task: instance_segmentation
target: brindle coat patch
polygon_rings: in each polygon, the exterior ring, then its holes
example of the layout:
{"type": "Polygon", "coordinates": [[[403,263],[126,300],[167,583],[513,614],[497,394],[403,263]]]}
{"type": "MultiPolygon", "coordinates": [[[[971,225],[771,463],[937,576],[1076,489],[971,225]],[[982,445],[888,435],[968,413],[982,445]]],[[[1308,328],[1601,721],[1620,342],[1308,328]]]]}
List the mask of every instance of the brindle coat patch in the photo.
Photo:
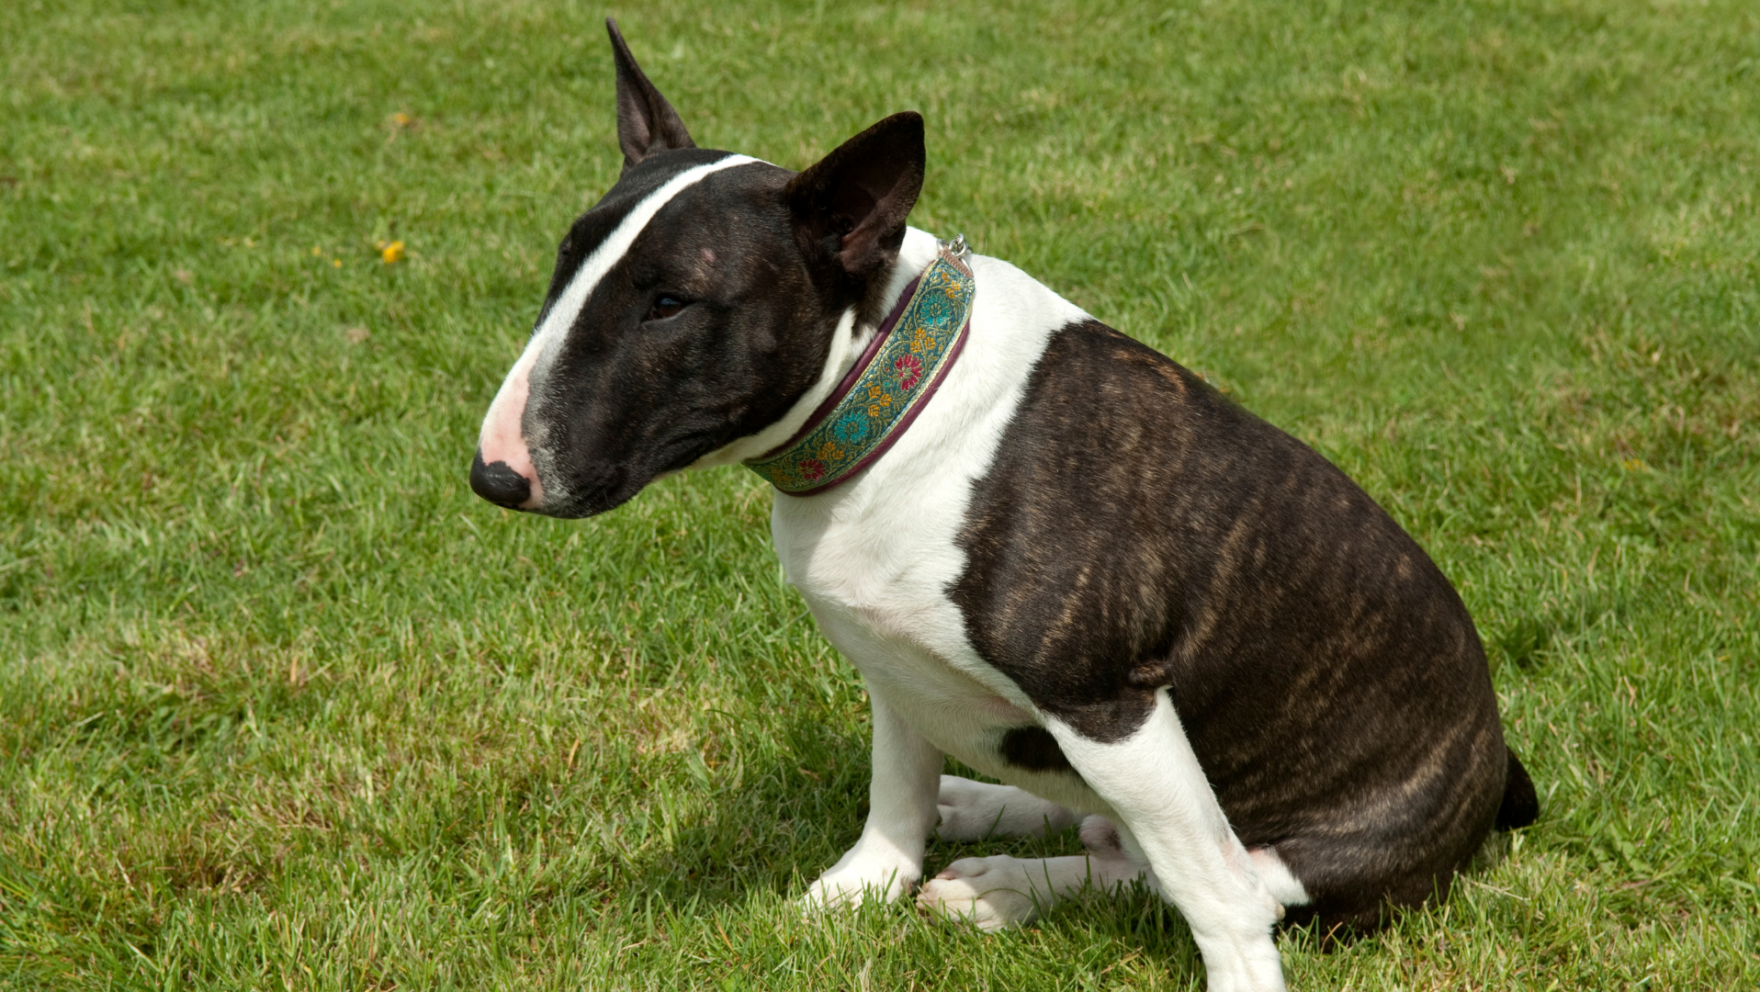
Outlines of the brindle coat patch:
{"type": "MultiPolygon", "coordinates": [[[[968,555],[967,569],[950,592],[982,657],[1022,686],[1037,705],[1099,741],[1122,740],[1146,719],[1156,688],[1166,686],[1207,777],[1242,844],[1273,846],[1315,899],[1299,916],[1373,926],[1385,901],[1412,906],[1439,892],[1471,857],[1491,827],[1511,768],[1480,638],[1459,596],[1428,556],[1362,489],[1312,449],[1241,408],[1179,364],[1095,321],[1058,331],[1034,372],[990,472],[977,482],[960,545],[968,555]]],[[[1035,771],[1068,766],[1037,742],[1012,732],[1001,741],[1004,760],[1035,771]]]]}

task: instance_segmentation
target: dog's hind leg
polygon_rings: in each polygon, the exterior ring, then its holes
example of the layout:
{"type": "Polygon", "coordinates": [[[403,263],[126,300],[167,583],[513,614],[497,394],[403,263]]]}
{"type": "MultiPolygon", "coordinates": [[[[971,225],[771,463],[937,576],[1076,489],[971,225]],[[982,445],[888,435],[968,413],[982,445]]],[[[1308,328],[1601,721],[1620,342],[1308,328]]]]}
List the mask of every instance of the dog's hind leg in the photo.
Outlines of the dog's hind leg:
{"type": "Polygon", "coordinates": [[[1150,865],[1159,891],[1186,919],[1203,958],[1210,992],[1281,992],[1284,988],[1280,957],[1271,932],[1283,909],[1260,875],[1258,865],[1234,833],[1199,762],[1165,688],[1155,691],[1147,717],[1124,737],[1107,741],[1051,716],[1045,724],[1074,771],[1115,814],[1127,855],[1140,855],[1150,865]]]}
{"type": "Polygon", "coordinates": [[[935,833],[940,840],[973,841],[996,837],[1043,836],[1067,829],[1079,822],[1081,815],[1015,787],[978,782],[958,776],[941,775],[938,802],[939,823],[935,833]]]}
{"type": "Polygon", "coordinates": [[[1082,838],[1088,849],[1087,855],[1036,859],[1019,859],[1005,855],[957,860],[925,884],[918,898],[919,906],[942,915],[970,922],[987,931],[1028,923],[1058,903],[1090,887],[1112,895],[1131,882],[1148,879],[1147,866],[1126,856],[1113,823],[1100,816],[1091,816],[1082,822],[1082,838]]]}
{"type": "Polygon", "coordinates": [[[937,777],[944,760],[943,753],[913,730],[873,687],[869,686],[873,733],[869,816],[857,843],[831,868],[810,886],[803,900],[808,907],[857,903],[870,897],[889,902],[913,888],[920,881],[927,837],[937,821],[937,777]]]}

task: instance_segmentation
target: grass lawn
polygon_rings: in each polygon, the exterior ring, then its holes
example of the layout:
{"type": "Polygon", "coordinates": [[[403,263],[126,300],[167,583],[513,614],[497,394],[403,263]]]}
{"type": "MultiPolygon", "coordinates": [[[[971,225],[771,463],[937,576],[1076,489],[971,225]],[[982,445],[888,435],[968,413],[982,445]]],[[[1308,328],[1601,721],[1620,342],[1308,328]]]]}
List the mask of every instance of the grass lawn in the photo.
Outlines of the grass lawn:
{"type": "MultiPolygon", "coordinates": [[[[1334,459],[1415,535],[1459,587],[1488,641],[1509,734],[1539,786],[1544,815],[1447,901],[1333,954],[1302,932],[1282,939],[1292,989],[1737,989],[1760,985],[1760,9],[1748,0],[1281,3],[1264,0],[983,4],[653,3],[616,10],[563,2],[15,0],[0,6],[0,805],[0,986],[24,989],[1188,989],[1204,973],[1181,919],[1146,896],[1063,908],[1029,929],[988,937],[889,906],[826,922],[800,918],[790,901],[858,835],[866,799],[868,718],[859,680],[820,637],[768,551],[768,488],[732,468],[667,480],[606,517],[571,523],[506,514],[471,496],[465,477],[480,417],[535,318],[559,235],[617,176],[611,61],[600,18],[611,12],[700,142],[801,168],[883,114],[915,107],[929,119],[929,177],[914,223],[1015,262],[1107,322],[1164,350],[1334,459]],[[374,246],[397,239],[408,255],[387,265],[374,246]]],[[[931,846],[930,870],[1005,845],[931,846]]],[[[1011,849],[1075,851],[1068,835],[1011,849]]]]}

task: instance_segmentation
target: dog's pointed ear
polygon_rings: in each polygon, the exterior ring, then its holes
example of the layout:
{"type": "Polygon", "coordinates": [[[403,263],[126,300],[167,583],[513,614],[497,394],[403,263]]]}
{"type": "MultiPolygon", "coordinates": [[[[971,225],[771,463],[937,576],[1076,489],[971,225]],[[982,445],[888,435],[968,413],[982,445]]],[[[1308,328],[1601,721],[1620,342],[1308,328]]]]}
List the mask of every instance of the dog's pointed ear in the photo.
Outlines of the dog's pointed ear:
{"type": "Polygon", "coordinates": [[[640,162],[652,151],[693,148],[694,143],[677,113],[647,78],[631,54],[614,20],[609,17],[606,22],[614,53],[616,68],[618,137],[624,156],[626,169],[640,162]]]}
{"type": "Polygon", "coordinates": [[[849,140],[788,183],[784,193],[804,244],[819,246],[853,276],[866,276],[895,259],[905,232],[905,222],[921,191],[925,167],[924,127],[921,115],[908,111],[887,117],[849,140]]]}

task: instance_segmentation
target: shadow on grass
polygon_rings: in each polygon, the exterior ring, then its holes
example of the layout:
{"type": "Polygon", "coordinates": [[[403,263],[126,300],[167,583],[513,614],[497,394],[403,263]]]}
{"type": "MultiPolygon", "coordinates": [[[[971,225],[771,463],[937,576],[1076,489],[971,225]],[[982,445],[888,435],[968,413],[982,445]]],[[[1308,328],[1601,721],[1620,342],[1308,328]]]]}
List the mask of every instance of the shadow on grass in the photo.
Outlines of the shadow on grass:
{"type": "MultiPolygon", "coordinates": [[[[676,827],[671,848],[653,847],[604,873],[579,880],[574,896],[596,893],[606,911],[619,917],[652,919],[658,905],[673,927],[738,930],[764,940],[764,919],[798,915],[793,904],[815,876],[829,866],[858,838],[867,809],[868,756],[864,741],[841,734],[808,714],[787,717],[776,727],[783,757],[748,765],[745,785],[720,795],[695,818],[676,827]],[[810,755],[837,771],[811,778],[801,756],[810,755]]],[[[922,914],[910,900],[836,915],[824,929],[832,933],[879,936],[924,954],[947,952],[946,944],[974,941],[1017,962],[1039,961],[1059,947],[1075,944],[1123,957],[1137,951],[1181,980],[1203,974],[1198,952],[1184,918],[1144,884],[1111,895],[1092,890],[1062,904],[1014,935],[982,935],[962,924],[922,914]]],[[[963,844],[930,840],[925,872],[930,875],[959,858],[1005,854],[1024,859],[1079,854],[1083,849],[1074,829],[1038,839],[1002,838],[963,844]]],[[[1378,946],[1380,932],[1346,932],[1312,922],[1278,929],[1276,939],[1286,953],[1329,954],[1349,949],[1369,951],[1378,946]]],[[[1493,833],[1462,879],[1491,871],[1510,851],[1508,834],[1493,833]]],[[[1411,914],[1429,909],[1389,910],[1388,926],[1411,914]]],[[[947,772],[968,775],[975,773],[950,760],[947,772]]]]}
{"type": "MultiPolygon", "coordinates": [[[[651,916],[658,902],[677,918],[694,913],[703,919],[748,920],[782,913],[798,915],[793,905],[817,875],[832,865],[859,836],[868,811],[869,755],[865,736],[849,735],[812,713],[786,715],[774,727],[776,749],[746,757],[742,785],[714,794],[697,815],[671,827],[671,843],[649,845],[591,875],[576,879],[560,897],[597,899],[606,911],[620,915],[651,916]]],[[[1114,898],[1092,891],[1052,910],[1028,928],[1033,931],[1139,948],[1160,959],[1196,962],[1196,948],[1181,917],[1141,885],[1114,898]]],[[[959,858],[1005,854],[1025,859],[1079,854],[1084,850],[1074,828],[1043,838],[1004,838],[962,843],[929,840],[925,871],[929,876],[959,858]]],[[[888,907],[866,907],[834,918],[858,930],[909,922],[951,935],[977,932],[957,923],[924,916],[908,898],[888,907]]],[[[974,772],[950,760],[947,772],[977,777],[974,772]]]]}

